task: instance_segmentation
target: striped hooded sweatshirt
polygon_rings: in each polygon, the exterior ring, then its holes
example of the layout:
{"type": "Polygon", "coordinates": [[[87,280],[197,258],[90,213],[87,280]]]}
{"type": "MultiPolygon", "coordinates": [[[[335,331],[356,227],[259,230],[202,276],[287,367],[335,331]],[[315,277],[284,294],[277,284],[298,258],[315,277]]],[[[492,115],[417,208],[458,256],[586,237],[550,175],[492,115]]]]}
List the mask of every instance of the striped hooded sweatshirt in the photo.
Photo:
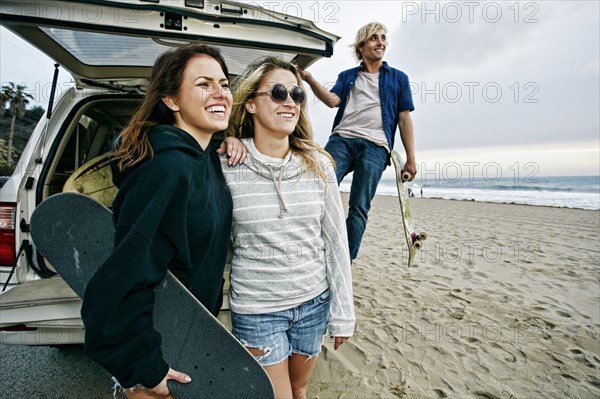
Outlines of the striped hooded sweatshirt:
{"type": "Polygon", "coordinates": [[[231,192],[234,204],[232,234],[233,253],[229,296],[231,311],[242,314],[257,314],[275,312],[295,307],[315,297],[330,287],[332,295],[328,327],[329,334],[333,336],[349,336],[353,334],[355,324],[350,263],[344,212],[333,166],[325,157],[319,154],[319,159],[327,177],[327,183],[319,176],[305,170],[299,157],[290,151],[283,160],[268,157],[257,150],[252,139],[243,139],[249,153],[244,163],[234,168],[228,167],[225,158],[221,159],[224,175],[231,192]]]}

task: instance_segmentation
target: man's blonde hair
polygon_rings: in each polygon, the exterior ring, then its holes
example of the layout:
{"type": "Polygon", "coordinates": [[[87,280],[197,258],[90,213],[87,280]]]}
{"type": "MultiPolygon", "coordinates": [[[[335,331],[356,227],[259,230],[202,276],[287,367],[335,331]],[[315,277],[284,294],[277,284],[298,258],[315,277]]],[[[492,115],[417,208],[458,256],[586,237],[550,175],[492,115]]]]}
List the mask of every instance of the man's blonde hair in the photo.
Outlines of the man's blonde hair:
{"type": "Polygon", "coordinates": [[[362,55],[358,49],[363,46],[365,42],[379,30],[383,30],[387,35],[387,28],[382,23],[376,22],[372,22],[365,25],[358,30],[355,41],[352,46],[355,52],[355,57],[360,61],[362,61],[362,55]]]}

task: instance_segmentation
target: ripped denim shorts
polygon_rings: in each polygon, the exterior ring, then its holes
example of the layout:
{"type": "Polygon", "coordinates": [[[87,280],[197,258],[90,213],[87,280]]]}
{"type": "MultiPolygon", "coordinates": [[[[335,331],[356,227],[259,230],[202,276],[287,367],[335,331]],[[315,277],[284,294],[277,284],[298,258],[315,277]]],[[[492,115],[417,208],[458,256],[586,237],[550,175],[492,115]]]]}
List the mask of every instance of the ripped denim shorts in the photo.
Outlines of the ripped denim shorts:
{"type": "Polygon", "coordinates": [[[260,349],[266,354],[255,357],[262,366],[274,365],[282,362],[294,353],[306,356],[310,358],[319,354],[325,336],[328,322],[331,294],[329,288],[326,291],[294,308],[276,312],[261,314],[244,314],[232,313],[233,335],[247,347],[260,349]]]}

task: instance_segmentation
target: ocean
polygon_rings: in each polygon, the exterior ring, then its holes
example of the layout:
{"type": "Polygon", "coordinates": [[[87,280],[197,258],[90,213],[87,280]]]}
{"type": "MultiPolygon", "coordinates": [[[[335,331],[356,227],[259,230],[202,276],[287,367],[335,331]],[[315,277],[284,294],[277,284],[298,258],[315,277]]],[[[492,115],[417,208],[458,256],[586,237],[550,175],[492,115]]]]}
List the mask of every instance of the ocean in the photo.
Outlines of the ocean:
{"type": "MultiPolygon", "coordinates": [[[[485,202],[508,203],[600,210],[600,176],[546,177],[532,177],[518,180],[510,178],[484,179],[486,178],[421,180],[418,176],[410,185],[416,198],[421,196],[421,189],[424,198],[438,198],[462,200],[471,200],[485,202]]],[[[394,179],[382,178],[377,191],[377,195],[397,195],[396,183],[394,179]]],[[[340,186],[340,191],[349,192],[351,181],[345,179],[340,186]]]]}

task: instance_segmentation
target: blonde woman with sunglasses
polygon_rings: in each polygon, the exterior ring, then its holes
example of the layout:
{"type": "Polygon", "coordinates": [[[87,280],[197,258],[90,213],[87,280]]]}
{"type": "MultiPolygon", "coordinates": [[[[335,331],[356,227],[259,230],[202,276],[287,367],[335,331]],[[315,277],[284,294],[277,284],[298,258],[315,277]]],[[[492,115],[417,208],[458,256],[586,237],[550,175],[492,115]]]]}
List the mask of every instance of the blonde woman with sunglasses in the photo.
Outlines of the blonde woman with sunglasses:
{"type": "Polygon", "coordinates": [[[230,168],[222,161],[224,174],[233,198],[233,217],[232,236],[233,252],[230,297],[234,335],[242,342],[264,367],[273,382],[277,398],[305,398],[307,385],[326,333],[335,338],[334,349],[338,349],[354,332],[355,322],[352,293],[352,285],[345,219],[332,159],[312,141],[312,131],[307,117],[305,92],[297,69],[291,64],[276,58],[265,58],[252,63],[234,82],[234,104],[227,134],[241,139],[249,150],[245,163],[235,168],[230,168]]]}

